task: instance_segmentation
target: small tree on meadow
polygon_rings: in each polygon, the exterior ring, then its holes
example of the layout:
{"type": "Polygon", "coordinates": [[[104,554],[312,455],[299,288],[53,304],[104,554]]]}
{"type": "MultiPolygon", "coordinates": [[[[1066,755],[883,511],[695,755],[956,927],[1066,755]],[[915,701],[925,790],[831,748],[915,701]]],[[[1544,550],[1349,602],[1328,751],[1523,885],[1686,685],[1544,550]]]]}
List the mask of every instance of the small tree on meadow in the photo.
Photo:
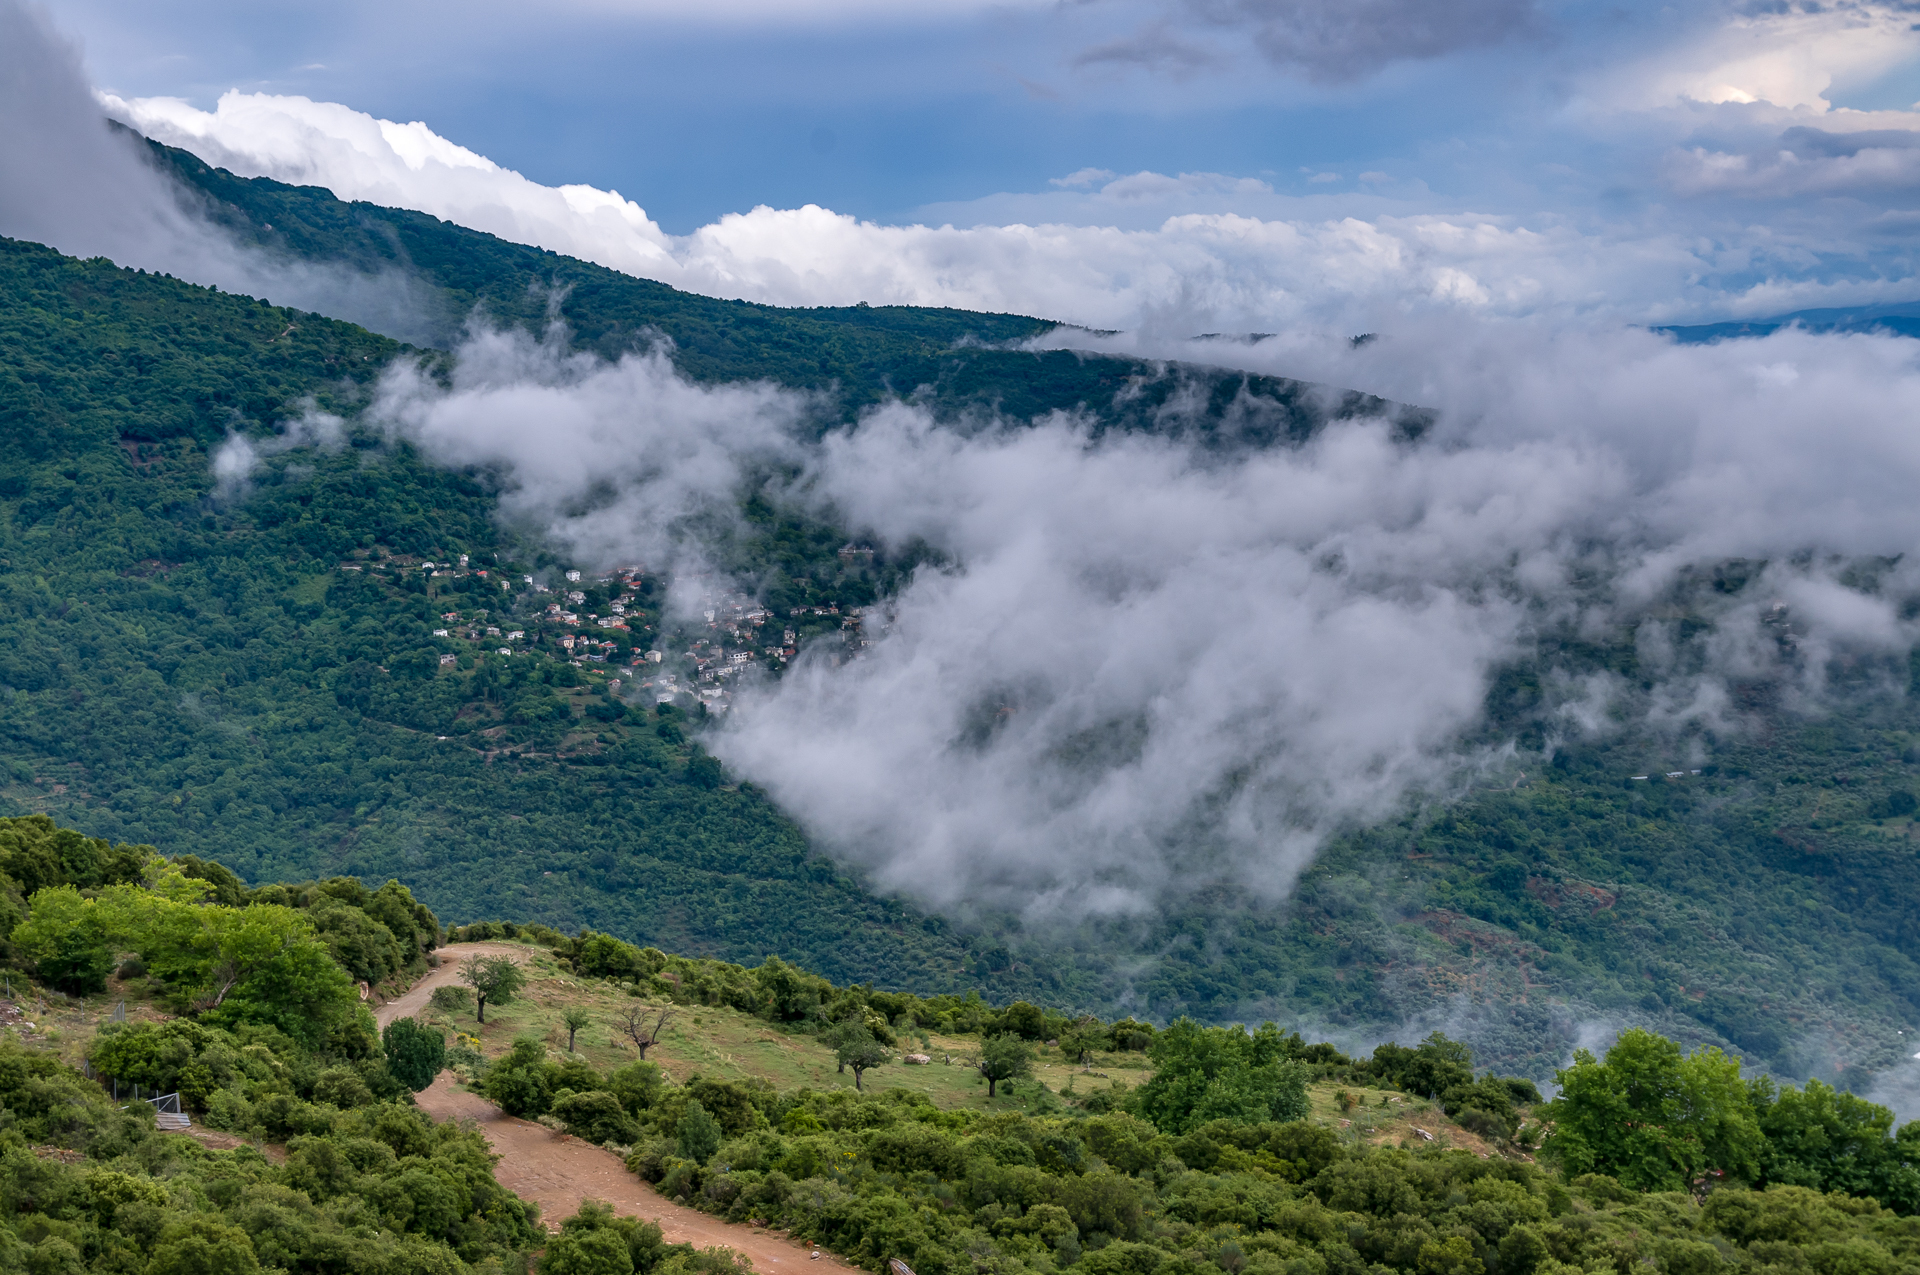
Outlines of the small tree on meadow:
{"type": "Polygon", "coordinates": [[[645,1059],[647,1049],[658,1043],[666,1027],[671,1022],[671,1011],[665,1008],[655,1009],[643,1006],[632,1006],[627,1009],[620,1019],[621,1028],[638,1050],[641,1060],[645,1059]]]}
{"type": "Polygon", "coordinates": [[[575,1034],[580,1029],[591,1024],[591,1016],[585,1008],[580,1006],[569,1006],[563,1009],[561,1016],[561,1023],[567,1030],[567,1053],[574,1053],[575,1034]]]}
{"type": "Polygon", "coordinates": [[[463,962],[459,969],[459,980],[473,989],[477,1003],[477,1020],[483,1024],[486,1004],[490,1001],[498,1005],[508,1004],[525,985],[526,976],[520,966],[508,956],[475,955],[463,962]]]}
{"type": "Polygon", "coordinates": [[[1026,1042],[1017,1036],[1003,1033],[983,1042],[981,1055],[975,1062],[975,1068],[989,1082],[989,1098],[995,1097],[998,1084],[1031,1075],[1032,1050],[1026,1042]]]}
{"type": "Polygon", "coordinates": [[[892,1054],[862,1021],[844,1024],[835,1035],[836,1058],[842,1067],[851,1069],[854,1073],[857,1091],[863,1091],[863,1076],[867,1069],[883,1065],[892,1060],[892,1054]]]}

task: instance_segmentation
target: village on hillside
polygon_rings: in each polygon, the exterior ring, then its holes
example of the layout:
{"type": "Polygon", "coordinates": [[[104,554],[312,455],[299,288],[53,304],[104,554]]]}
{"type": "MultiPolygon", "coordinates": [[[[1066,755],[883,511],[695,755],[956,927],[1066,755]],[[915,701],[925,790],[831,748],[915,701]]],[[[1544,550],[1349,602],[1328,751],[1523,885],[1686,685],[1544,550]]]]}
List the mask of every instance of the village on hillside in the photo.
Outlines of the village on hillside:
{"type": "Polygon", "coordinates": [[[721,577],[675,576],[637,564],[594,575],[576,568],[529,573],[500,566],[480,567],[464,552],[443,560],[362,550],[338,569],[365,573],[409,591],[421,591],[445,607],[424,637],[435,645],[442,668],[468,667],[478,658],[541,657],[569,662],[587,673],[613,672],[607,689],[627,696],[724,713],[743,677],[780,674],[805,648],[837,661],[859,658],[869,645],[862,608],[826,601],[777,613],[721,577]]]}

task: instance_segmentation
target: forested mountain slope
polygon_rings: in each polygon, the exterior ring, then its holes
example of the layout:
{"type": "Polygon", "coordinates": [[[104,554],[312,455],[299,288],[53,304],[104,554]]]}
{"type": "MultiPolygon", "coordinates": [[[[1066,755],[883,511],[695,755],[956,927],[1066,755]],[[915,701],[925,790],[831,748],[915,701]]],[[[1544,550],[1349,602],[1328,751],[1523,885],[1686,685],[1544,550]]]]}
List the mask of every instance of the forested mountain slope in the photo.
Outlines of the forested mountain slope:
{"type": "Polygon", "coordinates": [[[843,976],[912,969],[938,979],[957,974],[966,952],[939,925],[865,893],[808,853],[800,834],[760,797],[703,779],[698,748],[645,727],[591,719],[570,666],[558,688],[526,661],[503,687],[462,668],[439,675],[428,632],[448,605],[471,602],[472,575],[445,598],[414,574],[413,588],[383,587],[334,567],[362,545],[423,557],[498,548],[488,495],[468,479],[421,463],[407,448],[301,453],[292,469],[264,474],[246,502],[215,505],[207,450],[233,426],[275,420],[307,397],[336,406],[400,348],[352,326],[9,242],[0,244],[0,508],[0,626],[0,752],[16,809],[53,809],[93,834],[153,843],[192,838],[256,881],[334,871],[382,877],[401,867],[432,882],[433,905],[462,916],[516,901],[529,914],[742,958],[790,951],[843,976]],[[485,699],[546,724],[536,758],[498,757],[447,736],[462,706],[485,699]],[[403,656],[425,652],[429,663],[411,674],[403,656]]]}
{"type": "MultiPolygon", "coordinates": [[[[190,839],[255,881],[343,873],[405,877],[434,909],[455,921],[504,914],[747,962],[774,951],[829,975],[933,993],[969,985],[1063,1005],[1277,1019],[1359,1035],[1414,1017],[1451,1027],[1500,1067],[1543,1076],[1590,1029],[1633,1022],[1738,1048],[1755,1062],[1863,1085],[1904,1056],[1900,1031],[1917,1023],[1913,761],[1920,722],[1909,701],[1861,694],[1818,721],[1760,705],[1765,731],[1658,745],[1630,737],[1560,753],[1551,769],[1522,761],[1448,804],[1334,841],[1277,910],[1206,896],[1151,918],[1038,933],[1007,926],[966,935],[841,875],[752,787],[731,784],[690,739],[698,724],[609,697],[608,675],[549,658],[495,662],[438,624],[511,627],[537,605],[521,578],[567,565],[501,532],[486,485],[370,435],[269,457],[244,498],[216,499],[209,453],[233,430],[260,430],[314,403],[350,414],[359,391],[403,346],[350,326],[10,242],[0,253],[0,760],[14,812],[47,810],[95,835],[167,845],[190,839]],[[475,570],[435,576],[419,567],[462,554],[475,570]]],[[[1333,413],[1379,408],[1292,382],[991,347],[1044,329],[1029,319],[887,308],[792,312],[701,298],[409,214],[220,173],[169,154],[235,231],[278,250],[401,272],[431,288],[444,336],[478,303],[498,320],[542,325],[554,305],[581,344],[611,354],[666,333],[682,371],[701,380],[760,377],[836,393],[839,413],[925,384],[938,411],[1087,409],[1117,428],[1192,430],[1233,445],[1300,439],[1333,413]]],[[[773,601],[863,603],[891,588],[912,563],[839,558],[845,530],[752,508],[735,557],[773,601]]],[[[1487,737],[1538,746],[1538,665],[1572,660],[1638,678],[1631,633],[1519,662],[1490,695],[1487,737]]],[[[640,580],[633,615],[657,620],[640,580]]]]}
{"type": "Polygon", "coordinates": [[[490,321],[541,329],[554,317],[564,320],[576,345],[611,358],[665,337],[673,342],[675,367],[695,382],[767,379],[794,388],[831,392],[843,420],[881,400],[923,392],[943,415],[990,409],[1020,420],[1057,410],[1087,410],[1106,426],[1189,430],[1245,446],[1303,439],[1328,418],[1397,410],[1411,431],[1424,427],[1426,416],[1352,391],[1326,398],[1324,388],[1282,378],[1052,350],[1031,353],[1003,347],[1041,335],[1058,325],[1027,317],[901,306],[792,309],[705,297],[447,223],[425,214],[336,199],[329,191],[235,177],[177,149],[153,145],[154,155],[204,201],[208,215],[242,241],[272,252],[389,276],[415,300],[411,335],[445,349],[477,311],[490,321]]]}

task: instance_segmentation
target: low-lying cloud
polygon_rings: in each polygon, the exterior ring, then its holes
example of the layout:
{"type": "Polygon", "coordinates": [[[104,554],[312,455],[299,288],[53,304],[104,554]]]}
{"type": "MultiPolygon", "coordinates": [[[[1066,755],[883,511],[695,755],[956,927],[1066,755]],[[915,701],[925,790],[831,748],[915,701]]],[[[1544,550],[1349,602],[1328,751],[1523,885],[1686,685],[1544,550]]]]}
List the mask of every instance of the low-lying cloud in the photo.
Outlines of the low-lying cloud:
{"type": "Polygon", "coordinates": [[[198,200],[152,162],[142,141],[110,127],[86,82],[76,49],[53,30],[41,12],[13,0],[0,0],[0,235],[47,244],[75,257],[107,256],[122,266],[141,268],[353,321],[403,339],[428,340],[435,331],[416,285],[395,273],[377,275],[275,258],[237,242],[206,219],[198,200]]]}
{"type": "Polygon", "coordinates": [[[1920,542],[1920,443],[1905,426],[1920,395],[1914,345],[1892,339],[1780,333],[1766,340],[1681,348],[1642,331],[1529,332],[1517,325],[1446,326],[1352,346],[1273,341],[1154,349],[1298,371],[1440,408],[1440,425],[1413,444],[1380,419],[1333,423],[1301,448],[1227,454],[1172,434],[1096,433],[1075,416],[954,426],[907,402],[883,407],[813,443],[810,400],[766,385],[693,387],[658,352],[607,365],[519,335],[476,337],[448,389],[403,366],[391,372],[370,414],[447,463],[487,467],[506,485],[505,514],[601,559],[700,562],[702,520],[758,483],[771,498],[830,513],[886,549],[925,543],[939,555],[870,617],[864,655],[806,652],[783,678],[743,690],[709,746],[738,773],[765,787],[827,851],[866,868],[881,886],[944,908],[1013,907],[1037,919],[1137,912],[1184,892],[1225,883],[1255,898],[1280,899],[1327,836],[1504,763],[1503,743],[1480,730],[1490,673],[1543,635],[1634,633],[1655,692],[1589,671],[1547,669],[1553,732],[1608,730],[1622,704],[1656,727],[1739,729],[1730,685],[1770,679],[1807,712],[1820,709],[1830,659],[1903,653],[1918,636],[1901,604],[1920,584],[1896,565],[1871,590],[1841,581],[1846,559],[1903,554],[1920,542]],[[1659,603],[1686,569],[1737,557],[1769,562],[1744,592],[1703,602],[1706,631],[1682,633],[1659,603]],[[1793,650],[1779,642],[1780,615],[1790,616],[1793,650]]]}

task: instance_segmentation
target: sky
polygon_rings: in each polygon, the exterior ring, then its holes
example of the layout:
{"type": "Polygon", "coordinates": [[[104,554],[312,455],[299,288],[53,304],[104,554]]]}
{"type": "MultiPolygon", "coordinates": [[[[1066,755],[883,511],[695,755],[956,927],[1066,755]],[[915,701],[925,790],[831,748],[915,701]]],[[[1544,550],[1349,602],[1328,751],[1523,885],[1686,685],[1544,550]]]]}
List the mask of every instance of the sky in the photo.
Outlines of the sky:
{"type": "MultiPolygon", "coordinates": [[[[454,207],[433,165],[359,144],[352,163],[323,157],[314,129],[339,142],[347,114],[404,126],[541,187],[615,191],[670,261],[636,270],[702,291],[782,302],[913,301],[1007,308],[1096,325],[1203,324],[1262,331],[1294,323],[1359,326],[1425,307],[1626,322],[1713,320],[1815,306],[1915,300],[1914,236],[1920,233],[1920,10],[1902,0],[1581,3],[1576,0],[937,0],[907,6],[868,0],[722,0],[693,7],[640,0],[465,5],[458,20],[414,0],[304,8],[195,0],[55,0],[45,11],[82,48],[87,76],[123,119],[240,169],[345,188],[381,165],[407,170],[369,196],[483,224],[472,190],[454,207]]],[[[518,235],[619,265],[623,248],[522,226],[518,235]]]]}

